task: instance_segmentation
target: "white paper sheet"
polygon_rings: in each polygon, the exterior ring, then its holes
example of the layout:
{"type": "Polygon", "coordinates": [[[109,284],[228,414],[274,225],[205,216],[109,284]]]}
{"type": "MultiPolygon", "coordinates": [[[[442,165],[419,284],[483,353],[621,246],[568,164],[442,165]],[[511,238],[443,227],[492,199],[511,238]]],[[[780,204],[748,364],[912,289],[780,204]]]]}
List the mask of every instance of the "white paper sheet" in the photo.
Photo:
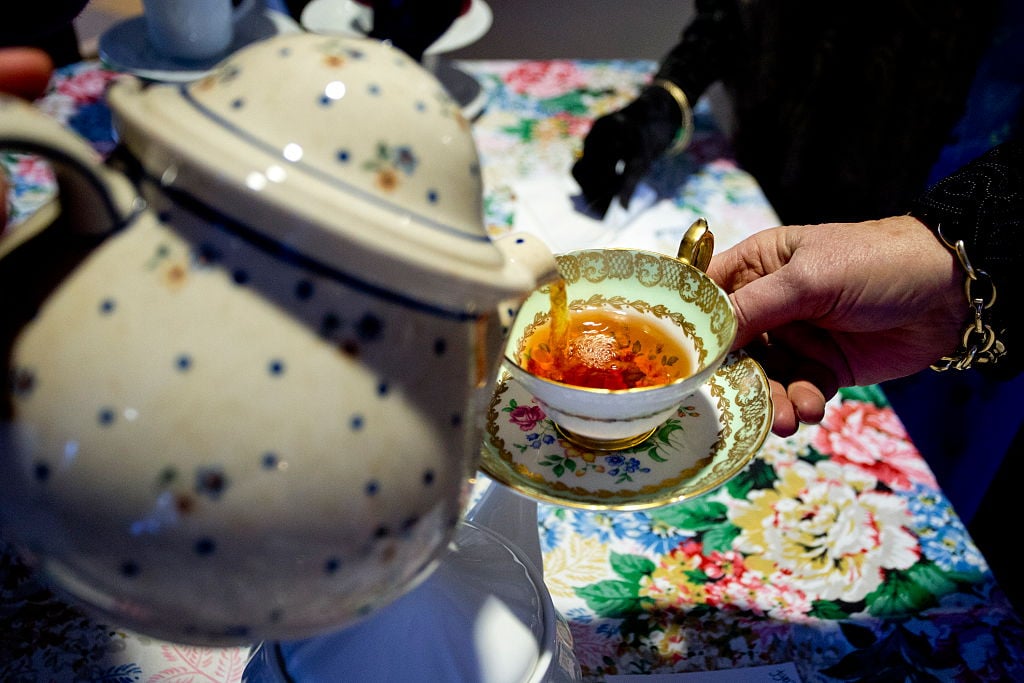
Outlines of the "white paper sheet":
{"type": "Polygon", "coordinates": [[[697,216],[681,210],[670,199],[660,199],[651,187],[640,182],[626,210],[615,201],[605,217],[597,218],[583,212],[579,187],[570,175],[560,176],[553,175],[523,181],[512,186],[515,197],[514,230],[531,233],[543,239],[556,254],[578,249],[598,247],[631,247],[667,253],[674,256],[683,233],[697,216]]]}

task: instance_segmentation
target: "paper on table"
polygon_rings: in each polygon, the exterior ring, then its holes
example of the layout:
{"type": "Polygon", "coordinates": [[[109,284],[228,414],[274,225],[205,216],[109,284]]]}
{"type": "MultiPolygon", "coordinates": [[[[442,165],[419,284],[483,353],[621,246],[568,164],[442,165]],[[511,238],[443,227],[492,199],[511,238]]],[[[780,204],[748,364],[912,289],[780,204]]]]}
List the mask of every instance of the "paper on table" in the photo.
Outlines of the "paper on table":
{"type": "Polygon", "coordinates": [[[583,212],[579,188],[571,176],[557,176],[553,175],[518,182],[512,186],[515,197],[514,229],[534,234],[544,240],[556,254],[577,249],[614,246],[646,249],[675,255],[681,235],[696,217],[692,212],[681,209],[668,199],[660,198],[648,184],[640,183],[632,198],[628,209],[623,208],[615,202],[603,220],[583,212]]]}
{"type": "Polygon", "coordinates": [[[780,664],[717,671],[668,674],[620,675],[606,676],[607,683],[800,683],[801,679],[794,664],[789,662],[780,664]]]}

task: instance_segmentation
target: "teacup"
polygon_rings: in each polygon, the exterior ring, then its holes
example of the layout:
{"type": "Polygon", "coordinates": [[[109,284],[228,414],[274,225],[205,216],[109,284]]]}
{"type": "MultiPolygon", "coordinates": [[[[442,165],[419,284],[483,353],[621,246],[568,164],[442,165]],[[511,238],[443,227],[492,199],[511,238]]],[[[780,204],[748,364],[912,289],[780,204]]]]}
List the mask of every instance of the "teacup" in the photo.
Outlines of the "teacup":
{"type": "MultiPolygon", "coordinates": [[[[690,367],[685,375],[664,383],[620,389],[597,388],[544,377],[529,360],[534,352],[530,345],[550,322],[552,315],[551,283],[533,291],[520,308],[510,329],[505,354],[505,363],[514,379],[530,392],[565,437],[583,447],[595,450],[617,450],[631,447],[646,439],[677,410],[683,400],[698,390],[720,367],[734,340],[737,327],[735,313],[727,294],[704,272],[711,253],[698,253],[707,242],[692,239],[693,227],[681,248],[681,258],[637,249],[588,249],[557,255],[558,269],[565,283],[570,318],[595,310],[615,316],[629,316],[638,319],[668,338],[687,356],[671,363],[690,367]]],[[[706,224],[699,220],[694,228],[706,230],[706,224]]]]}
{"type": "Polygon", "coordinates": [[[226,53],[234,38],[236,24],[254,9],[256,0],[242,0],[234,7],[231,0],[144,0],[144,14],[148,38],[156,50],[168,57],[186,61],[198,61],[220,57],[226,53]]]}

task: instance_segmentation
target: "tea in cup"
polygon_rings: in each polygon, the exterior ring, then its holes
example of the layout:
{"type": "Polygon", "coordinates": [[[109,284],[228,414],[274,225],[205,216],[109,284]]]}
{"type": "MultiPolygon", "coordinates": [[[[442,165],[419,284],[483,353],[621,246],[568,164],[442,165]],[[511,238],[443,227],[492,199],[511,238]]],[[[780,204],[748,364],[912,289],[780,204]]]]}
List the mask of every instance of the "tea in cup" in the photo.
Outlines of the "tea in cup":
{"type": "Polygon", "coordinates": [[[637,249],[586,249],[557,256],[561,280],[534,291],[520,308],[510,330],[504,359],[511,374],[537,401],[565,438],[591,450],[617,450],[631,447],[646,439],[677,410],[682,401],[700,388],[720,367],[734,340],[737,327],[735,314],[727,294],[698,267],[676,257],[637,249]],[[564,309],[559,289],[564,286],[564,309]]]}

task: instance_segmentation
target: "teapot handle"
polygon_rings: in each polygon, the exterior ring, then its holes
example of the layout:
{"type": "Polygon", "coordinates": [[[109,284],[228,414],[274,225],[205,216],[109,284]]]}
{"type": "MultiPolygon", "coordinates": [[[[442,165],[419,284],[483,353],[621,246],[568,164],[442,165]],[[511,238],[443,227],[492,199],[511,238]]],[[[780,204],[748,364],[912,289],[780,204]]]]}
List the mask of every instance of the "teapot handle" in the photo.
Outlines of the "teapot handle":
{"type": "MultiPolygon", "coordinates": [[[[72,230],[81,235],[103,235],[125,225],[144,207],[144,202],[126,177],[104,165],[90,145],[82,138],[30,104],[14,97],[0,95],[0,150],[36,154],[45,157],[53,166],[57,180],[58,198],[63,216],[67,218],[72,230]]],[[[54,211],[45,209],[0,241],[0,258],[53,223],[54,211]]]]}

